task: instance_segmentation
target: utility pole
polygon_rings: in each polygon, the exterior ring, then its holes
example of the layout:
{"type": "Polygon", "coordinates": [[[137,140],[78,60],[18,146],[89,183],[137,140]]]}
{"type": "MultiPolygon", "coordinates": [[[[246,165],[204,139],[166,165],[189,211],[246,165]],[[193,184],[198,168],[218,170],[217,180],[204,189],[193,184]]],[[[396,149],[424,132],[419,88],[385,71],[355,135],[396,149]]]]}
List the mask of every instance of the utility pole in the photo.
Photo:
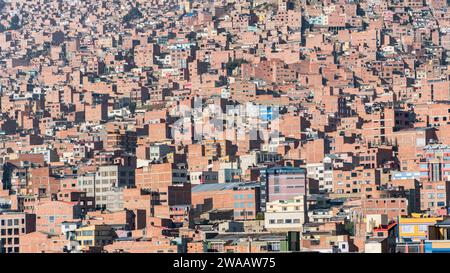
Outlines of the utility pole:
{"type": "Polygon", "coordinates": [[[94,199],[94,207],[95,211],[97,209],[96,198],[96,173],[94,173],[93,179],[93,183],[94,199]]]}
{"type": "Polygon", "coordinates": [[[50,180],[48,175],[47,178],[47,184],[48,196],[50,197],[50,201],[52,199],[50,185],[50,180]]]}

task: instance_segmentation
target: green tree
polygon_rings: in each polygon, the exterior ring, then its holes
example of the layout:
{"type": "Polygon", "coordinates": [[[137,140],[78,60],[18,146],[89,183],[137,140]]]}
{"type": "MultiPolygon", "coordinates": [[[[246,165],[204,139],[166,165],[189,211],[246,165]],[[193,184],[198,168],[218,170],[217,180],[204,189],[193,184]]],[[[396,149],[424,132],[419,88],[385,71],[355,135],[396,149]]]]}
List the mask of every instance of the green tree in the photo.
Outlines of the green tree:
{"type": "Polygon", "coordinates": [[[256,215],[256,220],[264,220],[264,213],[262,212],[258,212],[256,215]]]}
{"type": "Polygon", "coordinates": [[[344,226],[344,230],[348,232],[351,236],[354,236],[354,223],[352,222],[346,222],[344,226]]]}

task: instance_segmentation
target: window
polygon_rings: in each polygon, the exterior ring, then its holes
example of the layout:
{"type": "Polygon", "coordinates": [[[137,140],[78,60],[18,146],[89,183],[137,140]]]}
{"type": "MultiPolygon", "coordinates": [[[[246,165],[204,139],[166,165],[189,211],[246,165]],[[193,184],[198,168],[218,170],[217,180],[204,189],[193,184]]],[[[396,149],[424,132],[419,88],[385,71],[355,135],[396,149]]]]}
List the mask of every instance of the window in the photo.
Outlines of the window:
{"type": "Polygon", "coordinates": [[[410,225],[405,225],[401,227],[401,231],[404,233],[413,233],[414,231],[414,226],[410,225]]]}
{"type": "Polygon", "coordinates": [[[93,236],[94,235],[92,230],[84,230],[86,231],[82,231],[82,236],[93,236]]]}
{"type": "Polygon", "coordinates": [[[273,243],[268,243],[267,248],[268,246],[268,251],[280,251],[280,242],[271,242],[273,243]]]}
{"type": "Polygon", "coordinates": [[[418,228],[420,232],[424,232],[428,231],[428,226],[426,225],[419,225],[418,228]]]}

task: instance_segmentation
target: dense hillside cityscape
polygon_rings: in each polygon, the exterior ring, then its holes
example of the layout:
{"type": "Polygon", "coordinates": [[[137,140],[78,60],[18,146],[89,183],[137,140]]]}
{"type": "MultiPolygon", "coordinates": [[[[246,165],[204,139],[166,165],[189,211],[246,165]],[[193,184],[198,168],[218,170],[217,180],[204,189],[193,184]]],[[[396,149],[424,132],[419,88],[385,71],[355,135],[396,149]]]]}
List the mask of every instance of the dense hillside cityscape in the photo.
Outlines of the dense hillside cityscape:
{"type": "Polygon", "coordinates": [[[0,0],[0,253],[274,253],[278,252],[369,253],[433,253],[450,251],[450,6],[447,0],[47,0],[0,0]]]}

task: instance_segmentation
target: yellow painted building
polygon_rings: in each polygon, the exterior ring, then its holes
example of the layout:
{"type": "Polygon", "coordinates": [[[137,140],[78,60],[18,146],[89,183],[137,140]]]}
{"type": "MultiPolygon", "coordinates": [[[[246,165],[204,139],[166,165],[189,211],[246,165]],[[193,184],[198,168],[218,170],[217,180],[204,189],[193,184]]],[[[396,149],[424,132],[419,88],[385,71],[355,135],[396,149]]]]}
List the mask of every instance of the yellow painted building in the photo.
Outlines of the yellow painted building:
{"type": "Polygon", "coordinates": [[[423,214],[412,214],[411,217],[400,217],[398,220],[398,229],[399,227],[398,233],[400,243],[420,242],[420,241],[429,239],[429,226],[435,225],[437,221],[443,220],[443,217],[429,217],[423,214]]]}
{"type": "Polygon", "coordinates": [[[258,21],[260,22],[264,22],[266,19],[266,14],[265,13],[262,13],[258,14],[258,21]]]}
{"type": "Polygon", "coordinates": [[[186,0],[188,1],[184,1],[184,10],[186,13],[190,13],[191,11],[192,5],[192,1],[190,0],[186,0]]]}
{"type": "Polygon", "coordinates": [[[107,225],[88,225],[90,226],[85,226],[78,228],[75,232],[75,236],[76,234],[75,240],[78,241],[81,250],[87,250],[93,247],[101,247],[108,244],[112,243],[115,236],[115,233],[111,226],[107,225]]]}

